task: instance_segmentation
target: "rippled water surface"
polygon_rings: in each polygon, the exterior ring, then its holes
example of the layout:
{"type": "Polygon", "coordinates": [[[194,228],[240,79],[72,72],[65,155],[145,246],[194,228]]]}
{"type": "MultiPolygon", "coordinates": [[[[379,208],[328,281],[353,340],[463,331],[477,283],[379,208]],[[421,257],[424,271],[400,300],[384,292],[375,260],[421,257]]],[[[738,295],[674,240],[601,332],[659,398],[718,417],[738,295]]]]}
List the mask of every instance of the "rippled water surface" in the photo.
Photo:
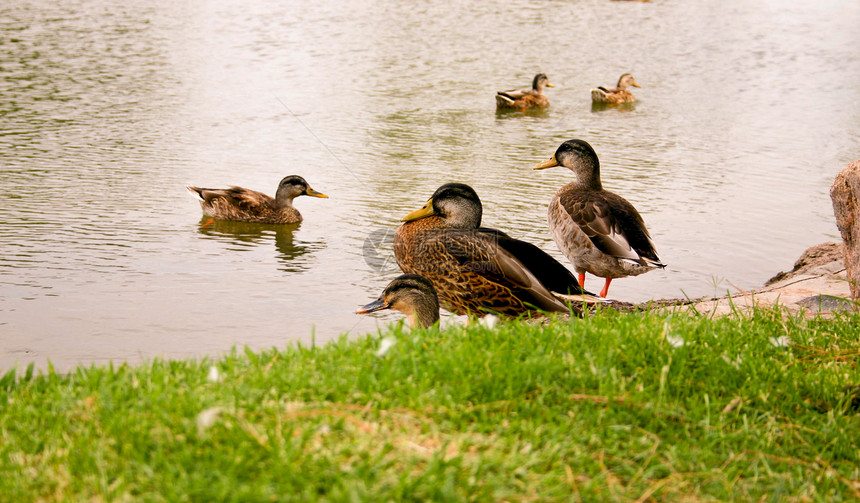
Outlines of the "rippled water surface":
{"type": "MultiPolygon", "coordinates": [[[[553,193],[573,177],[566,169],[533,172],[530,166],[549,157],[563,140],[580,137],[592,143],[601,159],[604,185],[633,202],[644,216],[667,270],[614,282],[610,294],[624,300],[710,295],[732,287],[755,288],[779,270],[786,270],[807,246],[838,237],[828,193],[834,175],[860,155],[860,3],[845,0],[693,2],[658,0],[646,3],[599,0],[530,2],[371,2],[363,0],[300,2],[10,0],[0,7],[0,367],[50,360],[60,369],[76,363],[219,354],[235,345],[263,348],[369,332],[399,316],[359,317],[354,308],[374,298],[397,272],[387,236],[405,213],[422,205],[439,184],[455,180],[473,185],[484,202],[484,223],[535,243],[563,261],[546,229],[545,208],[553,193]],[[222,222],[207,226],[184,184],[218,187],[237,184],[272,194],[280,178],[298,173],[331,199],[300,198],[295,202],[306,218],[301,225],[276,227],[222,222]],[[544,113],[496,114],[494,91],[526,86],[540,70],[557,86],[547,92],[552,104],[544,113]],[[637,104],[592,110],[588,88],[613,84],[622,72],[632,72],[640,84],[637,104]]],[[[588,286],[598,289],[601,281],[590,276],[588,286]]]]}

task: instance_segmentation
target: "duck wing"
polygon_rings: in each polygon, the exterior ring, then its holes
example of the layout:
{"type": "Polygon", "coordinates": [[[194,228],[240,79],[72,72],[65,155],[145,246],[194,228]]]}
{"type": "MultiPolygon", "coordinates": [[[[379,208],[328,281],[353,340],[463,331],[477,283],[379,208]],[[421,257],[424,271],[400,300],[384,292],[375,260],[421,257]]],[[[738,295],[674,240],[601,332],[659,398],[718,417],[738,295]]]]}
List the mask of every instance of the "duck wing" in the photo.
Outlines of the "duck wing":
{"type": "Polygon", "coordinates": [[[531,94],[531,90],[523,89],[518,90],[501,91],[497,92],[497,96],[502,96],[511,100],[516,100],[531,94]]]}
{"type": "Polygon", "coordinates": [[[601,191],[589,197],[584,197],[578,192],[565,194],[560,197],[561,205],[573,221],[589,238],[600,251],[608,255],[646,266],[665,267],[658,258],[655,246],[639,213],[630,203],[618,195],[605,191],[601,191]]]}
{"type": "Polygon", "coordinates": [[[264,209],[269,210],[275,206],[275,201],[272,197],[262,193],[241,187],[234,186],[227,189],[199,189],[196,191],[205,202],[211,204],[217,199],[221,199],[226,203],[237,208],[251,212],[264,209]]]}
{"type": "Polygon", "coordinates": [[[499,246],[516,259],[548,290],[566,295],[586,295],[593,296],[595,295],[581,288],[575,275],[558,261],[538,247],[530,243],[515,239],[497,230],[483,228],[478,230],[493,236],[498,242],[499,246]]]}
{"type": "Polygon", "coordinates": [[[484,228],[465,230],[446,230],[435,233],[431,240],[437,240],[445,249],[448,255],[459,264],[459,269],[466,274],[478,278],[480,283],[488,283],[500,285],[510,290],[513,296],[525,304],[544,311],[555,312],[569,312],[569,307],[559,300],[518,257],[524,255],[521,250],[527,248],[528,243],[513,244],[514,240],[502,232],[484,228]],[[520,250],[518,254],[513,253],[507,249],[520,250]]]}

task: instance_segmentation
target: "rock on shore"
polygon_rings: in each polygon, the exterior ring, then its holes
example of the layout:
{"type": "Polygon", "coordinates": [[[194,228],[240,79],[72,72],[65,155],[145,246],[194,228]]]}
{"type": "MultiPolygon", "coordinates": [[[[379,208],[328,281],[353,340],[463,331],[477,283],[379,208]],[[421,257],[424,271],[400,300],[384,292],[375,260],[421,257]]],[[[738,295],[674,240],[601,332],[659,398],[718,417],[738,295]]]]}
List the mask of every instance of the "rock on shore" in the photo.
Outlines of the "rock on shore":
{"type": "Polygon", "coordinates": [[[806,250],[796,262],[792,271],[779,273],[765,283],[763,287],[748,291],[739,289],[722,297],[694,299],[679,299],[654,301],[638,305],[623,303],[612,303],[613,307],[621,310],[665,308],[665,309],[692,310],[705,315],[723,315],[738,312],[748,312],[754,307],[780,307],[792,312],[802,312],[808,316],[819,315],[827,316],[840,311],[850,311],[857,308],[857,303],[850,300],[851,293],[843,260],[843,245],[834,241],[813,246],[806,250]]]}
{"type": "Polygon", "coordinates": [[[841,172],[837,176],[832,184],[830,193],[833,204],[836,221],[845,245],[844,261],[846,268],[846,276],[850,284],[852,298],[856,301],[860,301],[860,159],[850,164],[841,172]]]}

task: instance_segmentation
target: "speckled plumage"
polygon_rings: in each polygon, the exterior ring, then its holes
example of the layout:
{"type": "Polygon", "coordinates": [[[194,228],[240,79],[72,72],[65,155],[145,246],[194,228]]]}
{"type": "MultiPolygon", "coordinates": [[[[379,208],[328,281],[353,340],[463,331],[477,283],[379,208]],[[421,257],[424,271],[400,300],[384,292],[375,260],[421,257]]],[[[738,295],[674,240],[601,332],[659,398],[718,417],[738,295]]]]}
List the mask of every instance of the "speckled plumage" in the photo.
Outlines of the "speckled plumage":
{"type": "Polygon", "coordinates": [[[408,215],[395,234],[394,251],[398,264],[405,273],[422,275],[432,282],[442,306],[452,313],[482,315],[488,313],[516,316],[531,311],[568,312],[571,308],[552,293],[584,296],[583,300],[597,300],[594,296],[582,290],[573,275],[566,268],[536,246],[514,239],[499,231],[480,227],[481,211],[480,200],[471,188],[462,184],[446,184],[439,188],[424,208],[408,215]]]}
{"type": "Polygon", "coordinates": [[[600,86],[590,90],[593,103],[610,104],[615,104],[628,103],[636,101],[635,97],[628,89],[629,86],[640,87],[631,74],[626,73],[620,76],[616,88],[607,88],[600,86]]]}
{"type": "Polygon", "coordinates": [[[562,144],[551,159],[537,165],[533,169],[542,169],[560,165],[573,170],[577,179],[558,190],[548,205],[548,225],[559,250],[572,262],[583,283],[585,272],[607,279],[601,296],[606,296],[611,279],[638,275],[657,268],[663,268],[645,224],[635,207],[622,197],[603,189],[599,172],[599,161],[593,149],[587,142],[580,140],[571,140],[562,144]]]}
{"type": "Polygon", "coordinates": [[[541,108],[547,107],[550,103],[544,92],[544,87],[555,87],[548,80],[546,74],[540,73],[534,77],[531,89],[522,89],[506,91],[498,91],[495,97],[497,109],[516,109],[541,108]]]}
{"type": "Polygon", "coordinates": [[[257,223],[280,224],[297,223],[302,221],[302,217],[298,210],[291,205],[294,198],[303,195],[315,197],[327,198],[327,196],[312,189],[301,176],[292,175],[283,178],[279,184],[275,198],[263,193],[236,186],[226,189],[210,189],[191,186],[186,187],[199,201],[204,215],[221,220],[257,223]]]}

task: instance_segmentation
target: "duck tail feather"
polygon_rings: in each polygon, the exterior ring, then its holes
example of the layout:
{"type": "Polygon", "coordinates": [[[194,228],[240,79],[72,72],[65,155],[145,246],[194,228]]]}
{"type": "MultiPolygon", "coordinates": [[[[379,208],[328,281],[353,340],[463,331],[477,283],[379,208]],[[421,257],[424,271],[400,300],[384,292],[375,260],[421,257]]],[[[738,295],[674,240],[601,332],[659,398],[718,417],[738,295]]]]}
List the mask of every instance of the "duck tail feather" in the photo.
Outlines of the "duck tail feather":
{"type": "Polygon", "coordinates": [[[190,192],[192,197],[201,201],[205,200],[202,195],[202,191],[203,189],[193,186],[188,185],[190,186],[186,186],[186,189],[190,192]]]}

